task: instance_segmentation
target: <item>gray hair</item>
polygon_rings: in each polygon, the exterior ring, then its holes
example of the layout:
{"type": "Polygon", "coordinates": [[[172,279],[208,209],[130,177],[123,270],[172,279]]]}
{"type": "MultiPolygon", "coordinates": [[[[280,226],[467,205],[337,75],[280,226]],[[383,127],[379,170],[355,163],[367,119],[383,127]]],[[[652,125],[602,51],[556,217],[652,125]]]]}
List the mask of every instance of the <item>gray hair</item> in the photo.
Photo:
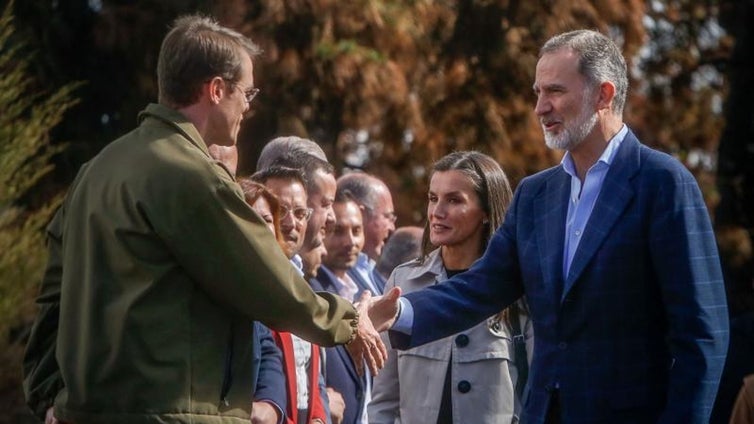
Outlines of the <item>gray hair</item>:
{"type": "Polygon", "coordinates": [[[627,68],[625,60],[618,46],[608,37],[596,31],[590,30],[577,30],[557,35],[548,40],[541,49],[539,53],[540,58],[545,54],[555,52],[568,47],[579,55],[579,71],[588,81],[596,86],[603,82],[609,81],[615,85],[616,91],[612,102],[613,110],[616,115],[622,115],[627,96],[628,86],[627,68]]]}
{"type": "Polygon", "coordinates": [[[257,163],[256,170],[259,171],[270,167],[279,158],[287,154],[291,154],[299,152],[311,155],[323,161],[328,162],[327,158],[321,147],[315,142],[311,140],[295,136],[286,136],[284,137],[278,137],[273,139],[266,144],[260,153],[257,163]]]}
{"type": "Polygon", "coordinates": [[[337,191],[348,191],[357,203],[371,213],[377,206],[379,200],[378,196],[379,192],[374,188],[379,185],[385,185],[382,181],[376,177],[362,172],[351,172],[340,177],[337,181],[337,191]]]}

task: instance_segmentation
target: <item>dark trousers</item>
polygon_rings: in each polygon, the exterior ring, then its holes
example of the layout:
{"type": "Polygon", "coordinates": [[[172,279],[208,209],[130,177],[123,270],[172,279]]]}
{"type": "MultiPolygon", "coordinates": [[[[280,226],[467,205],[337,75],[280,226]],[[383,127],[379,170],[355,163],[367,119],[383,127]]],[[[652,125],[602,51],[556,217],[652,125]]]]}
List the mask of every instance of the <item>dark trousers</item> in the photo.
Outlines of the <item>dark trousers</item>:
{"type": "Polygon", "coordinates": [[[561,417],[561,410],[560,399],[558,389],[551,392],[549,405],[545,420],[545,424],[559,424],[562,422],[561,417]]]}

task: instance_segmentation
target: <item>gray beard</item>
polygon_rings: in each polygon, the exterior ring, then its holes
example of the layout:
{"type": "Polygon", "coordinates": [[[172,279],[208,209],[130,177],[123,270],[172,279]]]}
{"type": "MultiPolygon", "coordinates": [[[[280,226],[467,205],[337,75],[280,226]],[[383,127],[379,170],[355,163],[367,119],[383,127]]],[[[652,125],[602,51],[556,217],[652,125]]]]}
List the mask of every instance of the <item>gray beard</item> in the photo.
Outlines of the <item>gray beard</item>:
{"type": "Polygon", "coordinates": [[[587,109],[585,113],[579,116],[579,123],[574,127],[566,127],[559,135],[554,135],[545,131],[544,134],[547,147],[551,149],[566,150],[571,150],[580,144],[593,129],[596,125],[598,120],[597,113],[590,113],[587,109]]]}

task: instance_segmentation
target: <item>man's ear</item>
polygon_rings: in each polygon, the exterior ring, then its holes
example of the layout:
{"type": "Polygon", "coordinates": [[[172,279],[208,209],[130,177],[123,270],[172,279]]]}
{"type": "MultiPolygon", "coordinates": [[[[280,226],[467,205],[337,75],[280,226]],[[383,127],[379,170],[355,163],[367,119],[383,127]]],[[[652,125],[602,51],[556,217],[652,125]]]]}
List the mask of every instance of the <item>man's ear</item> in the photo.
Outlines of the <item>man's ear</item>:
{"type": "Polygon", "coordinates": [[[616,90],[615,86],[612,82],[607,81],[600,83],[599,90],[599,97],[597,106],[598,110],[608,109],[611,108],[613,100],[615,96],[616,90]]]}
{"type": "Polygon", "coordinates": [[[225,88],[226,82],[221,77],[217,76],[207,82],[204,86],[205,93],[204,93],[212,104],[218,104],[223,97],[225,93],[225,88]]]}

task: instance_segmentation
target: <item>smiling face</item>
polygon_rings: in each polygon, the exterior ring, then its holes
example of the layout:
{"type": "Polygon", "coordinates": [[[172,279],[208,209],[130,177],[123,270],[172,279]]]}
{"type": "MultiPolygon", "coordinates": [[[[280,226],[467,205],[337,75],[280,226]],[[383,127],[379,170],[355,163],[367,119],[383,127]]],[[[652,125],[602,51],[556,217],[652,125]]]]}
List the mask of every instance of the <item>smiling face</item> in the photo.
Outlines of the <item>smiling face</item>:
{"type": "Polygon", "coordinates": [[[306,233],[303,249],[308,250],[314,249],[322,245],[326,230],[326,228],[332,226],[335,222],[335,215],[333,210],[333,206],[336,190],[336,180],[333,174],[327,172],[319,168],[311,177],[312,184],[316,189],[309,193],[308,206],[313,210],[306,233]]]}
{"type": "Polygon", "coordinates": [[[564,48],[551,53],[544,54],[540,59],[536,68],[536,78],[534,89],[537,99],[535,110],[543,129],[547,146],[553,149],[572,150],[588,138],[595,128],[598,121],[598,116],[596,108],[596,96],[597,90],[589,86],[584,76],[580,73],[578,68],[579,64],[578,55],[570,49],[564,48]]]}
{"type": "Polygon", "coordinates": [[[484,236],[485,227],[484,222],[487,218],[474,187],[472,180],[462,172],[457,170],[435,172],[431,177],[428,198],[427,214],[429,222],[429,237],[432,245],[479,250],[484,236]]]}
{"type": "Polygon", "coordinates": [[[307,208],[307,198],[305,190],[301,183],[292,179],[282,178],[270,178],[264,183],[268,190],[277,196],[281,207],[280,222],[281,235],[282,235],[285,253],[290,258],[299,252],[302,246],[305,232],[307,227],[307,223],[306,219],[297,219],[295,211],[307,208]]]}
{"type": "Polygon", "coordinates": [[[324,240],[324,244],[328,254],[323,258],[323,263],[337,275],[342,277],[348,269],[352,268],[356,264],[357,258],[363,247],[364,243],[364,234],[361,210],[355,202],[351,201],[334,203],[333,208],[335,212],[336,221],[332,230],[326,236],[324,240]]]}

